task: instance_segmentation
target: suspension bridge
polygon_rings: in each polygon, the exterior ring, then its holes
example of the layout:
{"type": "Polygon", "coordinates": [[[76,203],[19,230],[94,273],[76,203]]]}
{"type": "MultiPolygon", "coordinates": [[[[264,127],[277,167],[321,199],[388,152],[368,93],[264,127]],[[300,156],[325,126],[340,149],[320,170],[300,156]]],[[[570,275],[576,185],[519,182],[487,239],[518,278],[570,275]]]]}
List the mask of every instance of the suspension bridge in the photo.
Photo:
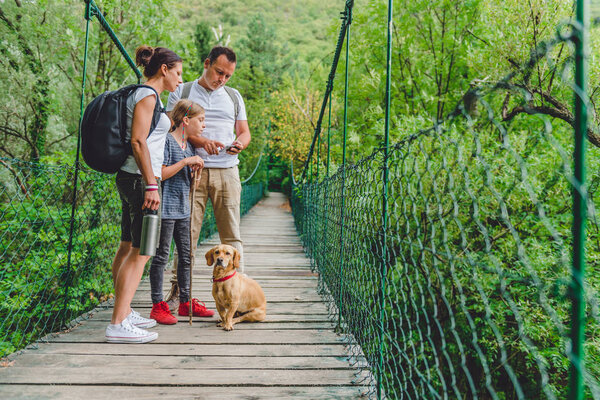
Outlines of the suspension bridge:
{"type": "MultiPolygon", "coordinates": [[[[240,324],[232,333],[220,331],[213,320],[181,321],[174,327],[159,327],[159,340],[144,346],[108,345],[101,339],[110,311],[112,284],[106,270],[118,236],[116,193],[98,189],[111,185],[110,178],[87,170],[76,161],[74,166],[55,166],[0,159],[8,174],[0,194],[2,279],[0,309],[0,339],[4,368],[0,369],[0,394],[4,397],[104,397],[108,394],[142,397],[255,398],[562,399],[600,398],[598,276],[600,228],[596,215],[599,161],[587,157],[586,143],[600,143],[597,133],[586,121],[592,105],[587,90],[586,58],[588,19],[585,1],[576,1],[575,18],[557,29],[557,34],[538,44],[529,57],[496,82],[482,82],[468,89],[460,103],[446,115],[390,141],[390,131],[405,129],[392,123],[390,105],[401,96],[392,84],[393,6],[389,0],[384,22],[387,32],[385,71],[379,89],[382,123],[381,141],[371,154],[355,162],[347,162],[351,52],[354,1],[347,0],[341,15],[341,27],[310,150],[300,171],[292,172],[291,215],[284,197],[273,192],[267,198],[260,160],[243,187],[243,235],[248,253],[247,272],[266,288],[268,320],[261,324],[240,324]],[[541,72],[576,99],[569,108],[541,88],[541,72]],[[332,98],[344,109],[342,129],[332,129],[332,98]],[[339,134],[341,160],[332,161],[333,134],[339,134]],[[565,49],[572,49],[572,56],[560,60],[565,49]]],[[[194,277],[195,294],[213,308],[206,268],[197,260],[194,277]]],[[[127,60],[131,59],[92,0],[87,1],[86,21],[97,19],[127,60]]],[[[209,209],[196,260],[215,242],[209,209]]],[[[150,306],[146,282],[136,294],[134,307],[146,313],[150,306]]]]}
{"type": "MultiPolygon", "coordinates": [[[[159,339],[148,346],[106,344],[104,337],[104,327],[109,323],[112,310],[108,305],[89,313],[71,329],[50,335],[24,351],[0,375],[0,392],[3,398],[99,398],[115,397],[140,398],[147,397],[220,399],[249,398],[360,398],[368,381],[354,365],[365,360],[351,360],[345,341],[334,332],[334,323],[329,319],[326,304],[317,293],[318,279],[311,269],[295,230],[287,199],[279,193],[273,193],[253,207],[242,220],[241,231],[245,238],[245,271],[262,285],[268,300],[268,318],[264,323],[236,325],[234,331],[226,332],[216,326],[217,318],[195,318],[190,327],[187,317],[181,317],[175,326],[158,326],[159,339]]],[[[203,254],[219,241],[217,234],[204,241],[197,252],[193,284],[194,295],[205,302],[210,309],[215,309],[211,293],[211,268],[205,265],[203,254]]],[[[138,289],[132,307],[147,316],[151,307],[149,282],[145,280],[138,289]]],[[[168,275],[164,287],[170,287],[168,275]]]]}

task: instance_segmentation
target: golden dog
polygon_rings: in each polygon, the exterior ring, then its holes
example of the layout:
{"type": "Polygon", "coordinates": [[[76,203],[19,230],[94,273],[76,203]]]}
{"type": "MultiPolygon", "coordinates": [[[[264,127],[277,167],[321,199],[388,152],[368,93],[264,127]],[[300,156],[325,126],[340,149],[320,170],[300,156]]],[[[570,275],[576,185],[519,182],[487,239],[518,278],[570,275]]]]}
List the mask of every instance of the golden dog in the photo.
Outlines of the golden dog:
{"type": "Polygon", "coordinates": [[[207,265],[213,266],[213,283],[212,292],[221,321],[217,326],[221,326],[227,331],[233,330],[233,325],[239,322],[247,321],[254,322],[263,321],[266,317],[266,300],[263,290],[256,281],[236,272],[239,267],[240,255],[238,251],[231,246],[222,244],[214,247],[205,254],[207,265]]]}

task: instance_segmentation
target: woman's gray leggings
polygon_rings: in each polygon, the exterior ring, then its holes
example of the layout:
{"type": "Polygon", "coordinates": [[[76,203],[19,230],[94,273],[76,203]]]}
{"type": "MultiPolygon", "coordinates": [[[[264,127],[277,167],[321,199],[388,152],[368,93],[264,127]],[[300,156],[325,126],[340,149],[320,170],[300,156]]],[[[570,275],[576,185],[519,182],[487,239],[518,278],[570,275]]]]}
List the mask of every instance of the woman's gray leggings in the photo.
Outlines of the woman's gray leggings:
{"type": "Polygon", "coordinates": [[[176,245],[178,255],[177,276],[179,291],[180,303],[186,303],[189,299],[189,290],[190,282],[189,278],[190,264],[190,218],[183,219],[161,219],[160,240],[156,254],[153,259],[150,269],[151,297],[153,304],[163,301],[163,284],[164,270],[167,264],[169,256],[171,242],[173,238],[176,245]]]}

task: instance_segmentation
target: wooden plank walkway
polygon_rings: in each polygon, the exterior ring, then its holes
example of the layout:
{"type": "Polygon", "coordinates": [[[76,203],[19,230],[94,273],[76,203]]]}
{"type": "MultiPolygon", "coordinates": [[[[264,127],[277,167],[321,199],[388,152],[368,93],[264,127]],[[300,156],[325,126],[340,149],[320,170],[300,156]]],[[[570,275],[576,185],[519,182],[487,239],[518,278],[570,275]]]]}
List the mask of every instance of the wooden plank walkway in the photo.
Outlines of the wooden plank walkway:
{"type": "MultiPolygon", "coordinates": [[[[369,389],[363,385],[368,380],[348,362],[348,353],[341,338],[334,333],[325,305],[317,292],[317,276],[311,272],[296,232],[291,214],[285,207],[286,198],[278,193],[271,193],[242,219],[242,236],[245,242],[245,272],[260,283],[267,297],[267,321],[260,323],[245,323],[236,325],[234,331],[228,332],[216,327],[216,318],[195,318],[191,327],[183,316],[176,325],[151,328],[159,333],[158,341],[142,345],[109,344],[104,342],[104,331],[113,309],[102,310],[67,333],[54,334],[15,357],[11,366],[0,369],[0,398],[69,398],[102,399],[106,398],[249,399],[277,398],[322,399],[359,399],[369,389]]],[[[205,265],[204,252],[219,240],[214,236],[198,249],[194,271],[193,295],[206,303],[208,308],[215,310],[211,292],[211,269],[205,265]]],[[[149,282],[143,281],[135,296],[133,307],[147,317],[151,307],[149,282]]],[[[165,291],[169,288],[170,273],[165,272],[165,291]]]]}

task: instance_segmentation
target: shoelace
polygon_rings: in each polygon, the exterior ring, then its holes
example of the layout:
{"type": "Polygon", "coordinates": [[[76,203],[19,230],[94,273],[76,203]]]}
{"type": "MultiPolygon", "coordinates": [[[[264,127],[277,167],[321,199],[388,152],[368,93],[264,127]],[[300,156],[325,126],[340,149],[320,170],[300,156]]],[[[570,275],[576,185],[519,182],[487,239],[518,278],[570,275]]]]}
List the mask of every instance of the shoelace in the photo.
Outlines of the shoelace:
{"type": "Polygon", "coordinates": [[[124,327],[126,331],[133,333],[139,334],[143,334],[144,332],[143,330],[134,325],[130,323],[123,326],[124,327]]]}
{"type": "Polygon", "coordinates": [[[192,303],[195,305],[197,305],[200,309],[205,308],[205,303],[200,301],[197,299],[192,299],[192,303]]]}

